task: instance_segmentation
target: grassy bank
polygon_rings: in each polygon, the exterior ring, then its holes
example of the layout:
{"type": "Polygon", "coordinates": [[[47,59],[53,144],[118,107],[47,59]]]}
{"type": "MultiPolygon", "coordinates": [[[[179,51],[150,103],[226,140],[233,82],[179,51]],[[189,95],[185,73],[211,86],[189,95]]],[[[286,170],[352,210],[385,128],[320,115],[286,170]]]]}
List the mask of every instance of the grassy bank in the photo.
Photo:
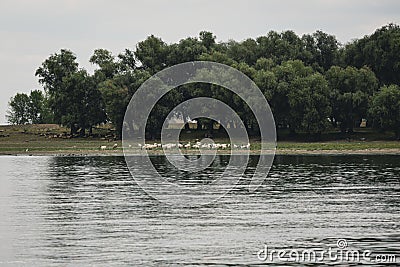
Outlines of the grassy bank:
{"type": "MultiPolygon", "coordinates": [[[[0,154],[48,154],[52,155],[57,154],[63,155],[76,154],[121,154],[122,150],[121,141],[112,139],[111,131],[108,127],[98,128],[94,129],[94,134],[98,137],[74,138],[69,138],[67,129],[54,125],[0,126],[0,154]],[[106,146],[106,150],[101,150],[99,146],[106,146]],[[117,148],[113,148],[116,143],[117,148]]],[[[353,135],[353,138],[346,138],[334,140],[327,140],[316,142],[311,142],[287,140],[278,142],[277,154],[321,154],[330,153],[334,154],[338,153],[343,154],[361,153],[390,154],[400,154],[400,142],[391,140],[389,135],[380,136],[384,140],[378,140],[379,136],[375,133],[364,132],[353,135]]],[[[260,146],[259,140],[251,140],[251,148],[253,153],[256,153],[260,146]]],[[[193,136],[187,133],[182,136],[183,140],[193,140],[199,136],[193,136]]],[[[217,137],[216,136],[216,143],[224,143],[228,140],[217,137]]]]}
{"type": "Polygon", "coordinates": [[[29,125],[7,126],[0,126],[0,154],[68,154],[91,153],[100,152],[100,146],[107,146],[109,149],[103,150],[102,153],[113,152],[122,151],[121,146],[121,141],[114,141],[109,128],[97,128],[93,130],[94,134],[101,137],[70,138],[68,129],[52,124],[45,125],[29,125]],[[110,149],[116,142],[119,146],[115,149],[110,149]]]}

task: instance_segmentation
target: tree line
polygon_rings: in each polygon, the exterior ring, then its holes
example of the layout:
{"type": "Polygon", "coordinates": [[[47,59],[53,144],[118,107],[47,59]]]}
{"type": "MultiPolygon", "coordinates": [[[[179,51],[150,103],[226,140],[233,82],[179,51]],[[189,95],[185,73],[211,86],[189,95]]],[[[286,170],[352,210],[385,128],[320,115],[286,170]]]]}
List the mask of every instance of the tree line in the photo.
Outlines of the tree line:
{"type": "MultiPolygon", "coordinates": [[[[366,120],[369,127],[392,131],[400,138],[400,26],[393,24],[388,24],[378,29],[372,34],[346,44],[340,44],[335,36],[321,31],[300,36],[289,30],[280,33],[272,31],[255,39],[250,38],[243,41],[216,42],[216,38],[211,32],[203,31],[196,37],[189,37],[176,43],[168,44],[161,39],[152,35],[137,44],[135,49],[127,49],[116,56],[106,49],[96,49],[89,61],[98,67],[92,75],[78,65],[75,54],[71,50],[64,49],[49,56],[34,73],[45,91],[35,90],[28,94],[18,93],[9,101],[8,122],[14,124],[39,123],[55,123],[70,127],[71,134],[90,135],[93,126],[108,122],[114,125],[119,136],[122,130],[125,111],[130,99],[142,83],[157,72],[167,67],[180,63],[199,60],[212,61],[229,65],[241,71],[252,79],[259,87],[269,102],[278,128],[287,129],[293,134],[302,132],[317,136],[329,129],[337,129],[344,133],[352,133],[354,128],[359,126],[362,119],[366,120]]],[[[224,89],[205,84],[196,84],[178,87],[170,92],[160,100],[153,110],[147,124],[146,133],[153,138],[158,136],[163,122],[168,113],[178,104],[193,97],[206,96],[222,100],[233,108],[240,116],[249,132],[254,135],[258,134],[257,124],[248,107],[236,96],[224,89]]],[[[200,118],[198,129],[208,128],[212,130],[212,121],[200,118]]]]}

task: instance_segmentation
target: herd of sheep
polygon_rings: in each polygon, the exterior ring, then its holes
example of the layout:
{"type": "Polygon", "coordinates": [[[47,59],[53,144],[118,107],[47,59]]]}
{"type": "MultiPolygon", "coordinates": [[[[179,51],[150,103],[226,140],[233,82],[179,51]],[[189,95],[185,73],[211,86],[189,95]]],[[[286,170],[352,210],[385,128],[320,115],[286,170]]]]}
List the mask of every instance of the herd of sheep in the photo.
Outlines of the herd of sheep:
{"type": "MultiPolygon", "coordinates": [[[[142,149],[150,150],[155,149],[172,149],[176,148],[183,149],[231,149],[231,144],[221,143],[220,144],[216,143],[205,143],[197,142],[193,144],[190,142],[186,143],[188,144],[175,143],[171,143],[161,144],[162,143],[145,144],[143,145],[139,144],[139,148],[142,149]]],[[[236,144],[232,145],[233,149],[250,149],[250,143],[243,145],[238,145],[236,144]]]]}
{"type": "MultiPolygon", "coordinates": [[[[137,146],[141,149],[149,150],[160,149],[176,149],[174,148],[183,149],[222,149],[222,150],[231,148],[231,144],[227,143],[203,143],[199,142],[193,143],[189,142],[186,144],[176,143],[169,143],[163,144],[159,143],[147,144],[143,144],[145,145],[140,144],[137,146]]],[[[246,143],[248,144],[233,144],[232,147],[234,149],[250,149],[250,143],[246,143]]],[[[102,145],[101,147],[100,145],[100,150],[107,150],[107,146],[106,145],[102,145]]],[[[112,149],[117,149],[118,145],[116,142],[112,147],[112,149]]],[[[132,145],[129,145],[129,148],[132,148],[132,145]]]]}

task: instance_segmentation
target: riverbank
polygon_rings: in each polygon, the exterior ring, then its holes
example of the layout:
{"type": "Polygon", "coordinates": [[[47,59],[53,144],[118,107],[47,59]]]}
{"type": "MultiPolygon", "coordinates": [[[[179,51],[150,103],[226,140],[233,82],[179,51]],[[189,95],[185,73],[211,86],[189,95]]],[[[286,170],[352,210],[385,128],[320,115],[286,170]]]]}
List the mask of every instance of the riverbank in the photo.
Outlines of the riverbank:
{"type": "MultiPolygon", "coordinates": [[[[100,128],[94,130],[98,137],[74,138],[68,138],[65,128],[50,124],[48,125],[0,126],[0,155],[57,155],[61,156],[108,155],[123,155],[122,142],[113,138],[109,128],[100,128]]],[[[276,154],[281,155],[316,155],[325,154],[329,155],[342,154],[368,154],[391,155],[396,154],[400,155],[400,142],[388,140],[371,140],[358,136],[356,139],[334,140],[316,142],[286,141],[278,142],[277,147],[276,154]]],[[[259,154],[260,142],[257,140],[250,140],[251,144],[251,154],[259,154]]],[[[197,149],[182,149],[183,153],[192,154],[198,153],[197,149]]],[[[160,149],[147,151],[153,155],[160,155],[164,152],[160,149]]],[[[215,143],[227,143],[229,140],[216,138],[215,143]]],[[[217,154],[229,154],[230,150],[218,150],[217,154]]],[[[190,141],[195,142],[186,136],[184,143],[190,141]]]]}
{"type": "MultiPolygon", "coordinates": [[[[7,148],[1,147],[0,155],[28,156],[123,156],[123,149],[120,147],[113,149],[112,148],[101,150],[97,147],[66,147],[45,147],[29,146],[29,148],[23,149],[15,147],[9,147],[7,148]]],[[[400,155],[400,148],[381,148],[373,147],[379,145],[379,143],[374,142],[371,147],[360,149],[355,149],[350,146],[347,148],[343,146],[339,146],[339,149],[314,149],[310,147],[302,149],[298,148],[299,144],[304,147],[308,144],[297,143],[293,144],[293,147],[288,148],[286,143],[284,146],[285,148],[280,147],[279,142],[275,154],[278,155],[400,155]]],[[[183,149],[181,153],[191,155],[197,154],[200,152],[195,149],[183,149]]],[[[150,155],[165,155],[162,149],[157,150],[149,150],[146,152],[150,155]]],[[[229,155],[231,150],[218,150],[216,154],[223,155],[229,155]]],[[[257,150],[250,150],[250,155],[259,155],[261,151],[257,150]]],[[[239,153],[246,153],[243,149],[242,151],[236,151],[239,153]]],[[[382,145],[386,146],[389,144],[385,143],[382,145]]],[[[326,144],[322,143],[321,147],[326,144]]]]}
{"type": "MultiPolygon", "coordinates": [[[[325,156],[356,155],[380,155],[384,156],[395,155],[400,155],[400,150],[365,150],[347,151],[339,150],[333,151],[324,150],[316,151],[288,150],[277,150],[275,155],[302,156],[325,156]]],[[[22,153],[0,153],[0,157],[3,156],[39,156],[62,157],[97,157],[106,156],[121,157],[125,155],[121,152],[105,153],[98,153],[90,151],[78,151],[74,152],[44,152],[22,153]]],[[[165,154],[160,153],[150,153],[150,155],[157,156],[161,156],[165,154]]],[[[219,155],[225,155],[228,153],[224,152],[225,153],[216,153],[219,155]]],[[[258,155],[260,154],[254,153],[249,153],[252,155],[258,155]]]]}

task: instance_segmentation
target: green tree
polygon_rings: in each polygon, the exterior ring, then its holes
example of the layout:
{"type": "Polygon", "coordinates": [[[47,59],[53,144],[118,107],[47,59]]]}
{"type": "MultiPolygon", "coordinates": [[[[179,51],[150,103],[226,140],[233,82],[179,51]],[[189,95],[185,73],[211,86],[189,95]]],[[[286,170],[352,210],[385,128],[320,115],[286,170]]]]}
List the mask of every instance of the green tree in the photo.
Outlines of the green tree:
{"type": "Polygon", "coordinates": [[[206,48],[209,51],[215,46],[216,42],[215,43],[216,36],[211,33],[212,32],[205,31],[201,31],[199,35],[202,43],[206,48]]]}
{"type": "Polygon", "coordinates": [[[334,125],[339,124],[340,128],[342,132],[353,132],[353,128],[360,122],[362,118],[366,118],[369,98],[377,90],[378,82],[374,74],[370,69],[366,68],[357,69],[353,67],[342,68],[337,66],[333,66],[326,72],[326,79],[328,80],[331,91],[331,105],[333,108],[331,117],[334,125]]]}
{"type": "MultiPolygon", "coordinates": [[[[136,68],[125,71],[113,77],[114,78],[101,83],[98,86],[105,104],[108,121],[112,122],[116,129],[117,133],[121,138],[122,129],[122,125],[125,114],[126,108],[131,98],[136,92],[139,87],[151,76],[150,72],[144,69],[140,68],[136,68]]],[[[126,125],[123,125],[132,130],[136,130],[132,121],[125,121],[126,125]]],[[[131,112],[135,110],[130,109],[131,112]]]]}
{"type": "Polygon", "coordinates": [[[234,60],[238,62],[242,62],[247,64],[250,65],[254,65],[257,60],[258,54],[257,56],[257,51],[258,47],[257,42],[253,39],[249,38],[240,43],[235,41],[229,41],[228,46],[227,55],[234,60]]]}
{"type": "MultiPolygon", "coordinates": [[[[100,93],[97,88],[96,80],[88,75],[85,70],[78,70],[78,66],[75,55],[69,50],[62,49],[60,53],[52,55],[42,63],[42,66],[38,68],[35,75],[39,77],[39,81],[44,87],[48,96],[48,101],[50,109],[54,115],[54,119],[56,123],[64,125],[71,129],[71,134],[75,134],[80,128],[80,132],[83,136],[87,128],[91,134],[92,126],[96,125],[105,121],[105,112],[100,93]]],[[[104,67],[110,59],[110,54],[105,50],[97,50],[91,60],[104,67]]]]}
{"type": "Polygon", "coordinates": [[[98,66],[100,68],[96,70],[95,71],[95,75],[98,81],[100,82],[111,78],[118,73],[119,69],[119,66],[111,52],[105,49],[96,49],[90,59],[89,62],[98,66]]]}
{"type": "Polygon", "coordinates": [[[277,78],[274,73],[274,72],[266,70],[261,69],[260,71],[259,69],[255,75],[254,81],[263,93],[266,99],[270,102],[271,102],[273,94],[275,93],[277,86],[278,83],[277,78]]]}
{"type": "Polygon", "coordinates": [[[24,93],[18,93],[10,99],[8,113],[7,118],[9,123],[14,124],[24,124],[31,123],[29,124],[51,123],[51,114],[48,109],[46,99],[42,91],[38,90],[32,90],[29,95],[24,93]]]}
{"type": "Polygon", "coordinates": [[[235,61],[226,54],[226,53],[218,51],[214,51],[213,53],[209,53],[203,54],[199,57],[199,60],[216,62],[219,63],[231,66],[237,62],[235,61]]]}
{"type": "Polygon", "coordinates": [[[292,31],[288,30],[281,33],[271,31],[265,36],[258,37],[256,40],[258,45],[256,50],[254,52],[257,58],[267,58],[272,60],[276,64],[280,64],[285,61],[292,60],[303,60],[302,56],[302,52],[304,49],[304,45],[301,39],[292,31]]]}
{"type": "Polygon", "coordinates": [[[50,108],[49,103],[49,101],[45,94],[43,94],[44,98],[43,98],[41,114],[41,119],[42,123],[51,123],[49,124],[55,123],[54,118],[54,114],[50,108]]]}
{"type": "Polygon", "coordinates": [[[42,91],[38,90],[32,90],[29,96],[29,101],[27,109],[30,123],[35,124],[45,123],[47,118],[48,114],[46,114],[46,101],[42,91]]]}
{"type": "Polygon", "coordinates": [[[99,85],[99,89],[102,95],[102,99],[104,100],[106,111],[107,118],[112,122],[116,129],[118,137],[122,137],[122,129],[125,111],[129,100],[128,90],[127,86],[119,84],[117,80],[106,80],[99,85]]]}
{"type": "Polygon", "coordinates": [[[258,51],[257,55],[258,58],[263,57],[272,59],[275,64],[280,64],[284,61],[291,60],[290,55],[289,43],[283,40],[281,34],[274,31],[270,31],[266,36],[262,36],[257,38],[256,40],[258,44],[258,51]]]}
{"type": "Polygon", "coordinates": [[[337,64],[338,60],[339,50],[339,43],[335,36],[325,33],[321,31],[316,31],[313,35],[315,42],[317,55],[315,57],[316,63],[326,71],[332,66],[337,64]]]}
{"type": "Polygon", "coordinates": [[[71,134],[75,134],[79,128],[80,130],[80,134],[85,136],[85,130],[88,129],[91,135],[92,126],[105,122],[106,120],[105,110],[100,91],[97,88],[94,78],[89,76],[85,70],[81,70],[64,79],[63,88],[58,98],[58,104],[64,112],[61,115],[61,123],[71,129],[71,134]]]}
{"type": "Polygon", "coordinates": [[[303,46],[302,40],[297,36],[295,32],[290,30],[288,30],[281,33],[281,38],[282,40],[288,48],[288,50],[285,56],[285,60],[292,60],[301,59],[300,57],[303,46]]]}
{"type": "Polygon", "coordinates": [[[400,79],[399,75],[400,71],[400,26],[393,24],[389,24],[378,29],[371,35],[363,38],[347,45],[345,51],[345,60],[348,65],[351,65],[359,68],[365,65],[372,69],[377,76],[381,84],[400,84],[400,79]]]}
{"type": "Polygon", "coordinates": [[[141,64],[143,68],[149,71],[153,74],[161,70],[167,66],[168,49],[168,45],[163,41],[159,38],[152,35],[147,38],[147,39],[143,41],[138,43],[136,47],[136,51],[134,53],[136,58],[141,64]]]}
{"type": "Polygon", "coordinates": [[[320,65],[317,63],[317,59],[318,49],[313,35],[311,34],[305,34],[301,37],[302,45],[303,45],[300,56],[300,60],[302,60],[306,65],[313,66],[314,69],[320,69],[320,65]]]}
{"type": "Polygon", "coordinates": [[[276,66],[273,60],[269,58],[268,59],[266,58],[260,57],[262,58],[257,59],[255,66],[254,66],[256,70],[262,70],[269,71],[274,67],[276,66]]]}
{"type": "Polygon", "coordinates": [[[76,56],[70,51],[63,48],[59,54],[55,53],[45,60],[37,70],[35,75],[39,77],[39,83],[43,85],[48,97],[48,101],[49,107],[53,114],[55,123],[62,124],[62,117],[65,116],[67,107],[73,104],[68,98],[68,93],[65,89],[64,83],[66,79],[78,71],[78,64],[76,61],[76,56]]]}
{"type": "Polygon", "coordinates": [[[16,124],[18,125],[25,124],[29,123],[29,116],[28,109],[30,100],[28,95],[24,93],[18,93],[13,97],[11,98],[8,104],[9,105],[9,109],[6,116],[8,122],[12,124],[16,124]]]}
{"type": "Polygon", "coordinates": [[[136,59],[133,51],[127,49],[126,48],[124,52],[119,54],[118,56],[119,62],[119,66],[120,72],[124,73],[128,73],[134,71],[136,68],[136,59]]]}
{"type": "Polygon", "coordinates": [[[291,85],[296,79],[306,77],[310,75],[314,72],[312,68],[304,65],[302,61],[298,60],[293,61],[292,60],[281,63],[282,64],[275,67],[271,70],[276,78],[276,86],[271,88],[270,97],[270,104],[272,109],[274,113],[275,120],[278,127],[283,128],[288,128],[294,133],[296,127],[290,124],[290,104],[289,99],[290,91],[296,89],[291,85]]]}
{"type": "Polygon", "coordinates": [[[45,89],[51,93],[58,90],[62,85],[64,78],[69,76],[78,71],[78,64],[76,61],[76,57],[70,50],[62,49],[59,54],[56,53],[52,55],[42,63],[41,67],[38,68],[35,75],[39,77],[39,83],[43,84],[45,89]]]}
{"type": "Polygon", "coordinates": [[[397,139],[400,139],[400,88],[398,85],[382,86],[379,91],[372,98],[371,105],[369,109],[369,112],[374,120],[376,126],[381,128],[385,130],[394,130],[397,139]]]}
{"type": "Polygon", "coordinates": [[[329,124],[328,120],[331,110],[329,99],[329,95],[330,91],[326,79],[319,73],[315,73],[304,77],[297,77],[290,85],[292,88],[288,96],[290,108],[290,117],[289,122],[295,131],[301,131],[319,136],[324,130],[326,130],[329,124]]]}
{"type": "Polygon", "coordinates": [[[207,49],[203,43],[196,38],[188,38],[180,40],[178,44],[173,44],[168,47],[168,65],[170,66],[181,63],[185,62],[194,61],[198,60],[202,54],[207,52],[207,49]]]}

